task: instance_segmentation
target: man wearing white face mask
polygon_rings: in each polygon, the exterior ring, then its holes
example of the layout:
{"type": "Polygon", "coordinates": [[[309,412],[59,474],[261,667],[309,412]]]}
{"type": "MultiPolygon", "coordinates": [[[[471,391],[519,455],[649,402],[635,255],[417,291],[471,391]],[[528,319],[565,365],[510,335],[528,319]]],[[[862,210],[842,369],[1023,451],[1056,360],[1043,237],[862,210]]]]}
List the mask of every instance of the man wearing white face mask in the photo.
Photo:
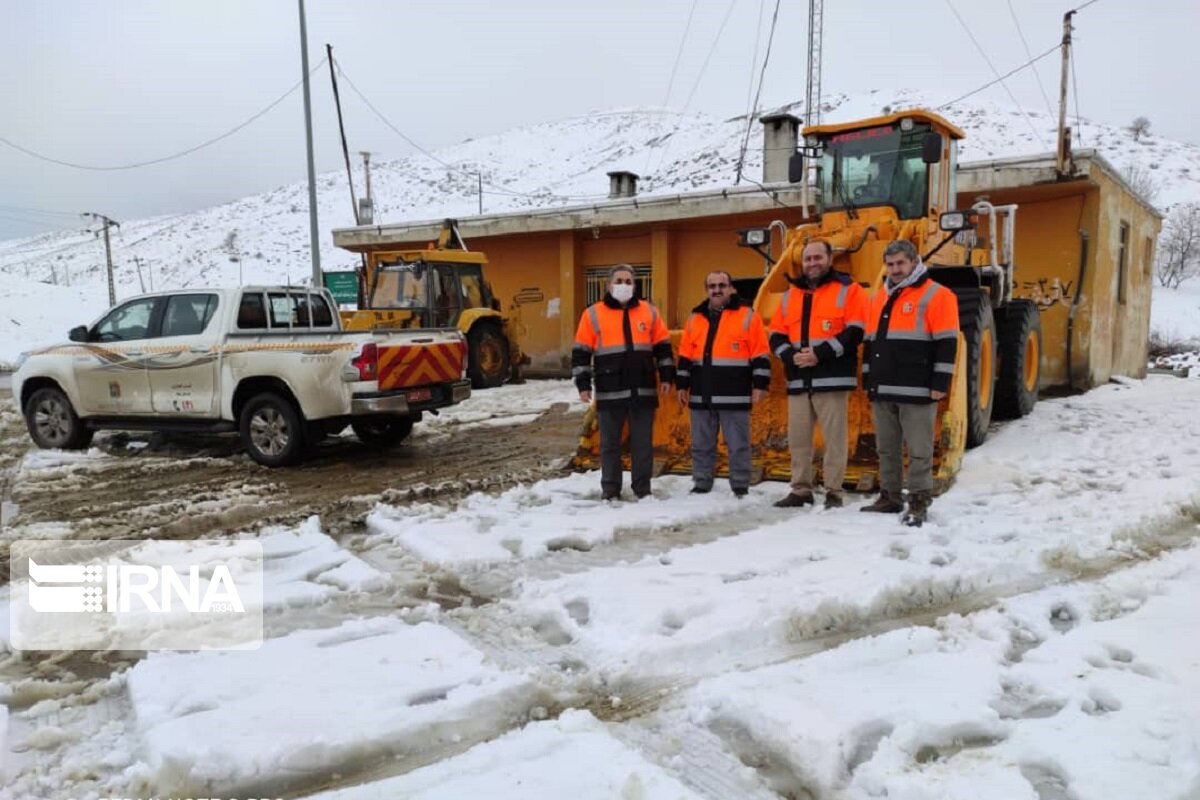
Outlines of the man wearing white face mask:
{"type": "Polygon", "coordinates": [[[572,353],[572,373],[582,402],[589,403],[596,400],[600,437],[602,499],[619,500],[622,486],[621,437],[624,424],[628,421],[632,489],[639,499],[649,494],[653,461],[652,432],[658,393],[667,394],[671,389],[675,370],[668,330],[655,306],[636,297],[634,270],[629,264],[620,264],[610,269],[608,290],[603,300],[592,305],[582,313],[572,353]],[[595,389],[593,393],[593,371],[595,375],[595,389]]]}

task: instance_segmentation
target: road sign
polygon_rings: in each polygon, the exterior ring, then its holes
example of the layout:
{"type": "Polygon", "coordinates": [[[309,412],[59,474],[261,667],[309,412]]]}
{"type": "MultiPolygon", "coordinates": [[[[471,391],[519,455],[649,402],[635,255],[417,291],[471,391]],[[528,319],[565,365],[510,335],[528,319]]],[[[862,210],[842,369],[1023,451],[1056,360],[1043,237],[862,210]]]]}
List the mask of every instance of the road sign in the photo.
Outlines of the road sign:
{"type": "Polygon", "coordinates": [[[340,304],[355,304],[358,300],[358,277],[356,271],[341,271],[337,272],[327,271],[323,275],[325,287],[330,290],[336,302],[340,304]]]}

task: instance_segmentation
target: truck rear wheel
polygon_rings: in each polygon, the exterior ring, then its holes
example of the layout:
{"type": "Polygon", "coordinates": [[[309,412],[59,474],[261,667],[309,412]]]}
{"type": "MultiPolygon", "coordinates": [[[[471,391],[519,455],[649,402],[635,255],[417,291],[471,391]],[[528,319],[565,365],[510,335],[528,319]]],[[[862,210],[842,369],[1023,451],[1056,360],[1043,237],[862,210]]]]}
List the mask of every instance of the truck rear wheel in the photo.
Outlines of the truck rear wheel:
{"type": "Polygon", "coordinates": [[[95,432],[86,427],[75,412],[68,398],[59,388],[48,386],[34,392],[23,410],[30,436],[40,449],[85,449],[90,443],[95,432]]]}
{"type": "Polygon", "coordinates": [[[999,418],[1010,419],[1023,417],[1032,410],[1037,400],[1040,378],[1040,360],[1042,340],[1039,310],[1034,302],[1029,300],[1013,300],[1005,307],[996,311],[999,346],[999,372],[996,389],[995,412],[999,418]]]}
{"type": "Polygon", "coordinates": [[[489,388],[500,386],[510,371],[508,342],[497,325],[481,322],[473,326],[468,334],[468,374],[474,389],[489,388]]]}
{"type": "Polygon", "coordinates": [[[267,467],[278,467],[297,463],[304,450],[304,422],[300,413],[292,402],[274,393],[267,392],[252,397],[242,409],[239,422],[240,432],[243,445],[253,460],[267,467]]]}
{"type": "Polygon", "coordinates": [[[994,316],[988,295],[983,290],[975,288],[956,288],[955,293],[958,299],[959,321],[966,348],[967,422],[966,446],[970,448],[980,445],[986,438],[994,407],[997,357],[997,340],[994,316]]]}
{"type": "Polygon", "coordinates": [[[410,435],[414,426],[414,418],[406,416],[369,418],[353,421],[351,427],[355,434],[364,444],[381,448],[389,448],[399,444],[410,435]]]}

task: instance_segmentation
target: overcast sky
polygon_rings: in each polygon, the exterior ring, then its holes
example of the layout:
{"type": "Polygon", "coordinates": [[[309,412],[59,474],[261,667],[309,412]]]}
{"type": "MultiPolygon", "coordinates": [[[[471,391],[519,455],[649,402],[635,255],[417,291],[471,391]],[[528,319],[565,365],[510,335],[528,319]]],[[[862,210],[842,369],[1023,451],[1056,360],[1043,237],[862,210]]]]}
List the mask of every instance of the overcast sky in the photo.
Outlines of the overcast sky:
{"type": "MultiPolygon", "coordinates": [[[[756,38],[760,66],[775,0],[308,0],[309,64],[316,66],[329,42],[346,75],[405,133],[428,149],[521,125],[618,107],[665,106],[727,117],[746,112],[756,38]]],[[[0,137],[58,160],[103,167],[165,157],[224,133],[268,106],[298,80],[301,75],[297,0],[44,0],[7,3],[0,33],[0,137]]],[[[1062,13],[1087,0],[952,0],[828,0],[825,5],[823,90],[827,93],[906,88],[929,89],[952,99],[993,79],[994,74],[955,16],[957,11],[1001,74],[1028,60],[1020,33],[1036,56],[1060,40],[1062,13]]],[[[41,162],[0,142],[0,238],[30,235],[54,227],[79,227],[78,211],[99,211],[119,220],[199,208],[301,180],[305,175],[302,95],[299,90],[245,129],[215,145],[167,164],[99,173],[41,162]]],[[[1192,0],[1096,0],[1076,16],[1076,62],[1080,113],[1085,117],[1120,125],[1145,114],[1155,133],[1200,144],[1200,113],[1195,80],[1200,71],[1200,4],[1192,0]]],[[[806,72],[807,1],[783,0],[761,103],[768,107],[803,98],[806,72]]],[[[383,159],[407,156],[413,149],[380,123],[344,85],[342,91],[351,150],[369,149],[383,159]]],[[[313,96],[318,171],[337,169],[342,163],[327,69],[314,75],[313,96]]],[[[1029,107],[1047,107],[1031,69],[1006,81],[1018,100],[1029,107]]],[[[1044,91],[1057,103],[1059,60],[1053,55],[1038,63],[1044,91]]],[[[1005,91],[998,85],[982,96],[1007,103],[1005,91]]]]}

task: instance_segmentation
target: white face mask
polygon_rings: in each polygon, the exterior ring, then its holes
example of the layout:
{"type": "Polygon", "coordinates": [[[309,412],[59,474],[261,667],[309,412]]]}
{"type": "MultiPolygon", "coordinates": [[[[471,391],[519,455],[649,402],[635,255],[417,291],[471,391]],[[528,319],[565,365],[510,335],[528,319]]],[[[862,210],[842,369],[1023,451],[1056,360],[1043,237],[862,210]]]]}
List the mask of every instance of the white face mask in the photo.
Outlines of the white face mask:
{"type": "Polygon", "coordinates": [[[616,284],[612,286],[610,291],[612,295],[618,302],[623,304],[629,302],[633,297],[635,287],[630,284],[616,284]]]}

